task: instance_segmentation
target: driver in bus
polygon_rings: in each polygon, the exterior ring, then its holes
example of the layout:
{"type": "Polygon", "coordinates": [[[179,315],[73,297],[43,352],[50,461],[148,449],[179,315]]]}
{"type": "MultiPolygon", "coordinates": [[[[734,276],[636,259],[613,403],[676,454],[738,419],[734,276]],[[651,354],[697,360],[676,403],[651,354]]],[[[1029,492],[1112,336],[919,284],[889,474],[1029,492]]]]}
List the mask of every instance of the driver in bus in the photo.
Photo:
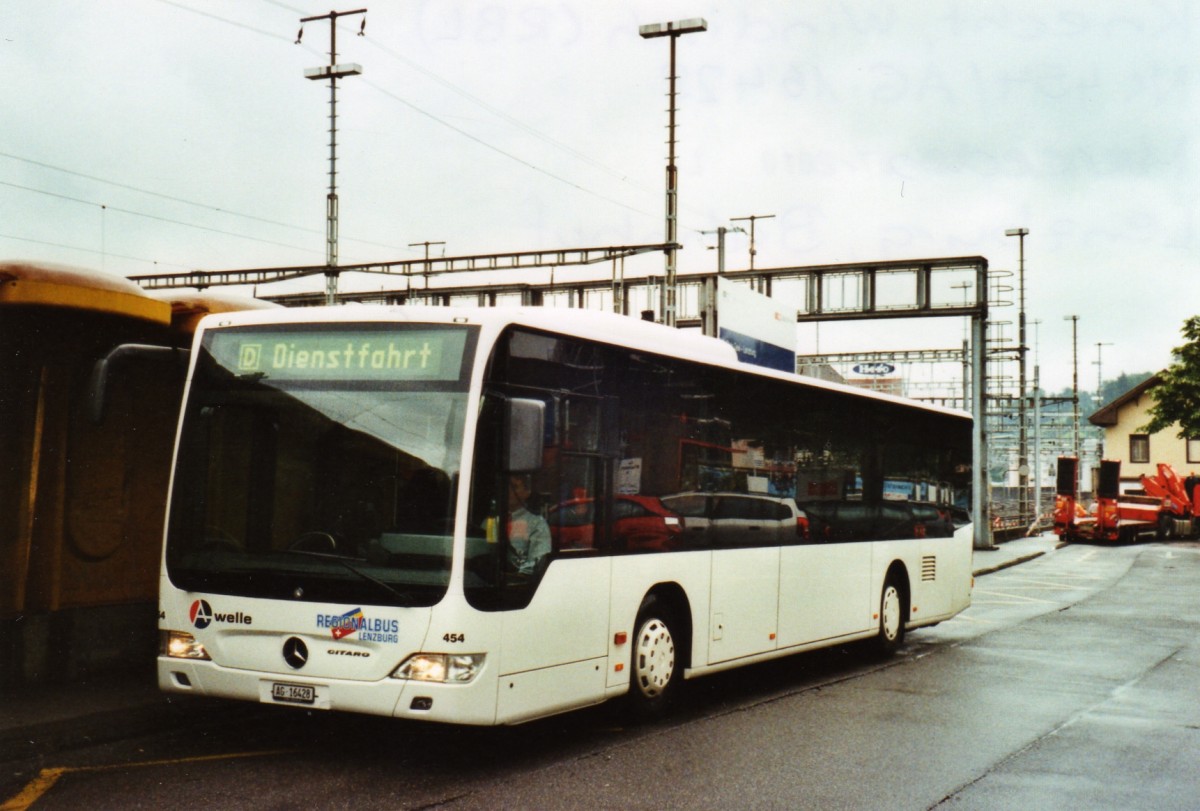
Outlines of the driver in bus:
{"type": "Polygon", "coordinates": [[[509,482],[507,529],[509,561],[518,573],[529,575],[533,574],[539,562],[551,553],[551,534],[548,524],[544,518],[528,509],[527,503],[531,493],[529,477],[521,475],[512,475],[509,482]]]}

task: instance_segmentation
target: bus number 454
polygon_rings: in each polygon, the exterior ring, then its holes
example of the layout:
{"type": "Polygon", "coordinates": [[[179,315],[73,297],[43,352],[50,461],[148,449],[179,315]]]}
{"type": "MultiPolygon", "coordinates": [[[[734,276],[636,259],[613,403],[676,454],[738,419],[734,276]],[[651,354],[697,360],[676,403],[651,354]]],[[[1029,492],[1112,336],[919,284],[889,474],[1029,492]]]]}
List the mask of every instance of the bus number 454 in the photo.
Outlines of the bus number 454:
{"type": "Polygon", "coordinates": [[[443,637],[443,641],[449,643],[465,643],[465,634],[461,633],[446,633],[443,637]]]}

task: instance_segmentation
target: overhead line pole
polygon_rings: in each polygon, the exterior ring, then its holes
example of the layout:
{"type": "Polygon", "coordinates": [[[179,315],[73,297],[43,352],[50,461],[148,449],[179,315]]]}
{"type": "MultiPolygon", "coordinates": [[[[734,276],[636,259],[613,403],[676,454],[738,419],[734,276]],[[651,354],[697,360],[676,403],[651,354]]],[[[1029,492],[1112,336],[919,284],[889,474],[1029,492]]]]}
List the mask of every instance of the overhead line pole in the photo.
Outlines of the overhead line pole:
{"type": "Polygon", "coordinates": [[[986,370],[986,352],[988,309],[987,293],[988,287],[987,264],[985,259],[976,265],[975,291],[976,295],[975,311],[971,318],[971,412],[973,416],[972,441],[974,468],[972,474],[972,515],[974,519],[974,549],[991,549],[995,547],[988,507],[989,502],[987,465],[989,440],[986,428],[987,377],[986,370]]]}
{"type": "MultiPolygon", "coordinates": [[[[1099,408],[1103,403],[1102,351],[1103,346],[1112,346],[1112,342],[1096,342],[1097,356],[1095,363],[1097,367],[1097,389],[1096,394],[1095,407],[1099,408]]],[[[1102,437],[1097,449],[1097,458],[1098,462],[1104,458],[1104,443],[1102,437]]]]}
{"type": "MultiPolygon", "coordinates": [[[[767,215],[753,215],[731,218],[731,221],[749,221],[750,225],[749,238],[749,268],[752,272],[755,267],[755,259],[757,252],[755,238],[755,224],[756,220],[774,218],[775,214],[767,215]]],[[[765,290],[760,292],[766,292],[765,290]]]]}
{"type": "MultiPolygon", "coordinates": [[[[429,262],[430,254],[429,250],[431,245],[438,245],[445,246],[445,241],[427,241],[422,242],[409,243],[407,247],[415,247],[424,246],[425,272],[425,283],[427,288],[430,268],[429,262]]],[[[443,254],[444,256],[444,247],[443,254]]]]}
{"type": "Polygon", "coordinates": [[[1072,396],[1071,401],[1073,405],[1072,419],[1073,429],[1073,451],[1077,461],[1076,472],[1076,488],[1080,484],[1079,477],[1082,459],[1080,443],[1079,385],[1078,374],[1078,321],[1080,316],[1073,314],[1063,318],[1072,322],[1072,361],[1073,375],[1072,396]]]}
{"type": "Polygon", "coordinates": [[[1018,353],[1019,381],[1018,418],[1018,456],[1019,516],[1023,524],[1027,522],[1029,509],[1029,469],[1028,460],[1027,391],[1026,360],[1027,351],[1025,297],[1025,274],[1024,241],[1030,230],[1024,227],[1005,230],[1005,236],[1017,236],[1019,240],[1019,318],[1018,353]]]}
{"type": "MultiPolygon", "coordinates": [[[[362,66],[352,63],[337,65],[336,31],[338,17],[365,14],[367,9],[363,8],[349,11],[331,11],[326,14],[307,17],[300,20],[302,26],[296,42],[300,43],[304,23],[319,20],[329,20],[330,26],[329,65],[305,70],[305,77],[311,80],[330,80],[330,94],[329,191],[327,195],[326,218],[326,304],[336,304],[338,283],[338,199],[336,190],[337,120],[337,80],[343,77],[362,74],[362,66]]],[[[364,20],[358,36],[363,36],[364,20]]]]}
{"type": "Polygon", "coordinates": [[[1102,365],[1102,348],[1106,346],[1113,346],[1112,342],[1097,342],[1095,345],[1097,349],[1097,359],[1094,363],[1097,367],[1097,381],[1096,400],[1097,408],[1103,404],[1103,388],[1102,365]]]}
{"type": "Polygon", "coordinates": [[[717,233],[718,239],[716,249],[718,253],[718,263],[717,278],[705,284],[702,292],[703,310],[702,320],[703,324],[702,333],[711,337],[718,337],[717,312],[717,300],[719,280],[725,273],[725,259],[726,233],[730,231],[745,233],[744,229],[735,226],[731,229],[720,225],[715,231],[702,231],[703,234],[717,233]]]}

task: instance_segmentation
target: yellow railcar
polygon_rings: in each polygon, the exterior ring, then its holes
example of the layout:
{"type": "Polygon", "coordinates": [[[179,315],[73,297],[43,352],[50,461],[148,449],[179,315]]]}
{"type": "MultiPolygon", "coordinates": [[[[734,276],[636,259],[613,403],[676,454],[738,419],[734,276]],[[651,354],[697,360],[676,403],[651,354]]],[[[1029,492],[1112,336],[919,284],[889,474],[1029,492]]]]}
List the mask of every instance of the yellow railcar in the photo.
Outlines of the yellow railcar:
{"type": "Polygon", "coordinates": [[[198,297],[154,298],[126,279],[63,266],[0,261],[0,479],[0,685],[75,677],[126,662],[130,651],[154,650],[154,615],[167,481],[183,377],[162,364],[124,363],[112,378],[103,424],[94,424],[87,410],[88,381],[94,364],[115,346],[131,342],[186,347],[199,314],[247,307],[247,303],[198,297]]]}

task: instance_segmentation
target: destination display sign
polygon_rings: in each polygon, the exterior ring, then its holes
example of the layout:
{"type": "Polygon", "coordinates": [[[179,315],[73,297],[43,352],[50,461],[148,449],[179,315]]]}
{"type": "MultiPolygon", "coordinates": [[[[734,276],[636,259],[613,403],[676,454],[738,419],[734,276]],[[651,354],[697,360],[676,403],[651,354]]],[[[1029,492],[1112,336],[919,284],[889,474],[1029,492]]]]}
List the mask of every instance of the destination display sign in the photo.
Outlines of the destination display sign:
{"type": "Polygon", "coordinates": [[[205,343],[210,353],[219,364],[239,376],[261,376],[269,380],[358,381],[459,381],[468,335],[466,329],[398,329],[394,330],[336,329],[303,329],[271,328],[214,330],[207,334],[205,343]]]}

